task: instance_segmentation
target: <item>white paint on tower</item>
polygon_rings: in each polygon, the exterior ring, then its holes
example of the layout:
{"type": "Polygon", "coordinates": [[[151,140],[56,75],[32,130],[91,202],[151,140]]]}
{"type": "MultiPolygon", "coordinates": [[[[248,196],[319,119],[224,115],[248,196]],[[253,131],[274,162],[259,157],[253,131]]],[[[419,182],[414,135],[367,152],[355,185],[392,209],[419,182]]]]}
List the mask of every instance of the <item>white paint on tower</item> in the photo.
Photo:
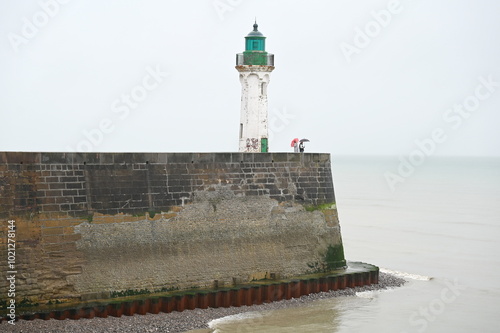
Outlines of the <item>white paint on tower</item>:
{"type": "Polygon", "coordinates": [[[245,52],[237,55],[237,64],[236,68],[240,75],[240,82],[242,87],[241,98],[241,107],[239,137],[239,152],[268,152],[268,141],[269,137],[268,128],[268,105],[267,88],[270,81],[270,74],[274,69],[274,56],[265,51],[265,37],[257,29],[257,24],[254,24],[254,30],[246,37],[246,48],[245,52]]]}

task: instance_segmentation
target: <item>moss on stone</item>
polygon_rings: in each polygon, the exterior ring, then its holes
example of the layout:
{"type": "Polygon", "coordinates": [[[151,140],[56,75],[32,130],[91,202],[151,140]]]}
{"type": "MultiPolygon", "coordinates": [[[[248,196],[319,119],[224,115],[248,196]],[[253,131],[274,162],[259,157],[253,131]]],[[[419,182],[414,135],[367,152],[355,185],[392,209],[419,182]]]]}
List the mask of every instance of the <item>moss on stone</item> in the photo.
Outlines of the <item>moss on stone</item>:
{"type": "Polygon", "coordinates": [[[328,203],[316,205],[308,205],[304,207],[306,211],[310,211],[309,212],[320,210],[319,211],[330,209],[336,209],[336,203],[334,202],[332,203],[328,203]]]}
{"type": "Polygon", "coordinates": [[[343,246],[344,245],[340,244],[335,246],[329,245],[325,257],[325,261],[327,264],[328,269],[331,270],[339,268],[346,266],[346,261],[345,259],[343,246]]]}
{"type": "Polygon", "coordinates": [[[128,289],[129,290],[119,291],[115,291],[111,292],[111,298],[123,297],[139,295],[147,294],[151,294],[152,292],[147,289],[142,289],[138,290],[128,289]]]}
{"type": "Polygon", "coordinates": [[[91,214],[80,216],[81,219],[85,219],[86,220],[90,223],[92,223],[94,214],[92,212],[91,214]]]}
{"type": "Polygon", "coordinates": [[[18,307],[22,308],[26,308],[39,306],[39,303],[37,302],[33,302],[32,300],[25,297],[19,303],[18,307]]]}

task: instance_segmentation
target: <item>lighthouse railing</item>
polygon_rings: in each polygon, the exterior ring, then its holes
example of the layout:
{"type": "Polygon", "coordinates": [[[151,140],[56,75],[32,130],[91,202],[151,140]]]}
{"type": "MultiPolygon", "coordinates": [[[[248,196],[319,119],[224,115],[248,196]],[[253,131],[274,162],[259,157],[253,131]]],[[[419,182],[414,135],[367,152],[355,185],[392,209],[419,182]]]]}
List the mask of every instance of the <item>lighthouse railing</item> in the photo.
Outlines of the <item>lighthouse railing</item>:
{"type": "Polygon", "coordinates": [[[244,63],[244,57],[242,53],[238,53],[240,54],[236,54],[236,66],[242,66],[244,63]]]}
{"type": "Polygon", "coordinates": [[[274,54],[268,54],[267,57],[267,65],[270,66],[274,66],[274,54]]]}
{"type": "Polygon", "coordinates": [[[274,54],[272,54],[268,53],[264,55],[265,54],[254,53],[250,55],[249,55],[242,53],[238,53],[240,54],[236,54],[236,66],[240,66],[258,63],[260,65],[270,66],[274,66],[274,54]]]}

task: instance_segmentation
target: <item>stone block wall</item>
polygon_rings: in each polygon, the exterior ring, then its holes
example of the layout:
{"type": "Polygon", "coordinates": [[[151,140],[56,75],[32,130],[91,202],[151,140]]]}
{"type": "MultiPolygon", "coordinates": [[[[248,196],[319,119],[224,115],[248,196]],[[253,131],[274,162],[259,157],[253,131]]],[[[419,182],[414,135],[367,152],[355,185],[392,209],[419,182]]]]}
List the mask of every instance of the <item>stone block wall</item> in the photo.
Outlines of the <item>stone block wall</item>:
{"type": "MultiPolygon", "coordinates": [[[[34,153],[1,152],[0,160],[0,256],[7,257],[7,221],[14,220],[16,227],[16,245],[17,291],[20,296],[35,300],[66,299],[87,299],[109,297],[113,292],[130,289],[146,289],[150,291],[176,288],[211,287],[216,279],[218,285],[229,285],[272,276],[293,276],[316,270],[329,269],[345,265],[334,195],[329,154],[257,153],[34,153]]],[[[5,260],[0,262],[0,271],[7,271],[5,260]]],[[[7,286],[6,281],[0,281],[2,290],[7,286]]]]}

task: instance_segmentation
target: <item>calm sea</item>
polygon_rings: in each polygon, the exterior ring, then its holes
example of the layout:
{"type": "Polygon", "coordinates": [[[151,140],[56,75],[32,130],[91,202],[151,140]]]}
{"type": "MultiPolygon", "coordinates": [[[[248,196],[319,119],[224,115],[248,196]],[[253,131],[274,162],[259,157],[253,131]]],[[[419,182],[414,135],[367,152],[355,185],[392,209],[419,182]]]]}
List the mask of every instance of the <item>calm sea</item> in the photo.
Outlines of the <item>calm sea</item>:
{"type": "Polygon", "coordinates": [[[403,287],[387,291],[359,293],[356,297],[344,297],[314,302],[304,307],[264,312],[255,312],[224,318],[211,323],[211,327],[218,333],[253,332],[326,332],[500,332],[500,159],[484,158],[430,158],[391,190],[384,177],[385,172],[397,173],[399,162],[398,158],[361,158],[333,157],[332,165],[338,208],[347,260],[368,262],[406,277],[410,282],[403,287]]]}

